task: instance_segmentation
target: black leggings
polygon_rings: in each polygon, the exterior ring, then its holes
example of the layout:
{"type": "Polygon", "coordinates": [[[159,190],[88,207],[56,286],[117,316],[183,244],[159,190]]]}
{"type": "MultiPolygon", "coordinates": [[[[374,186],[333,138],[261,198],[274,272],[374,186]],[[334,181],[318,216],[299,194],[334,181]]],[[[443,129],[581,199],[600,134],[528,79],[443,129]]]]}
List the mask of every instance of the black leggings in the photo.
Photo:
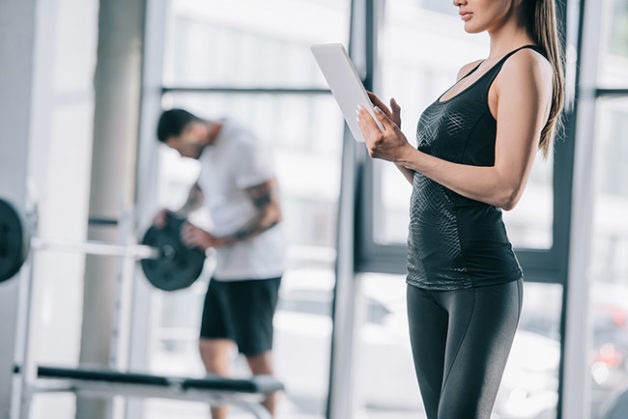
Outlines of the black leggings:
{"type": "Polygon", "coordinates": [[[428,419],[489,419],[521,313],[524,282],[520,279],[503,284],[451,291],[434,291],[419,288],[411,285],[407,285],[407,304],[411,342],[415,367],[421,393],[428,419]]]}

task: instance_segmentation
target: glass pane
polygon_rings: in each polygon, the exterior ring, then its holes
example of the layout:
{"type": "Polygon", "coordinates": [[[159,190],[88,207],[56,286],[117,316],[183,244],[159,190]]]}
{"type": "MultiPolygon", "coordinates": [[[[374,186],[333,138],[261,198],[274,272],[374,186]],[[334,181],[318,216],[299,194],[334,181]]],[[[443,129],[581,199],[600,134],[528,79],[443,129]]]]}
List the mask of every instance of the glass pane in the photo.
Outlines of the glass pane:
{"type": "MultiPolygon", "coordinates": [[[[165,107],[182,107],[202,117],[210,119],[226,116],[234,119],[252,131],[273,149],[281,198],[284,231],[288,242],[288,267],[282,280],[279,302],[274,322],[274,358],[276,375],[289,390],[281,400],[279,407],[279,418],[323,418],[325,410],[329,375],[329,352],[331,345],[331,305],[334,282],[336,215],[339,190],[343,120],[331,95],[252,95],[172,94],[164,96],[165,107]]],[[[153,324],[151,346],[151,368],[155,371],[177,375],[203,375],[204,370],[199,358],[197,345],[200,317],[208,280],[206,276],[188,289],[172,294],[155,293],[153,300],[153,324]]],[[[185,199],[188,188],[198,175],[198,162],[179,158],[178,154],[163,146],[160,172],[160,204],[177,209],[185,199]]],[[[176,411],[175,404],[156,400],[149,405],[150,417],[163,418],[165,412],[176,411]]],[[[232,363],[235,376],[250,376],[246,361],[237,356],[232,363]]],[[[207,406],[191,405],[180,411],[195,417],[207,414],[207,406]]],[[[198,224],[211,222],[211,215],[201,210],[192,215],[198,224]]]]}
{"type": "MultiPolygon", "coordinates": [[[[487,56],[490,40],[485,33],[474,36],[465,33],[456,9],[450,2],[397,0],[384,3],[384,15],[378,40],[378,65],[375,91],[387,102],[393,96],[402,107],[402,129],[408,139],[415,145],[416,126],[422,111],[455,82],[456,74],[462,65],[487,56]]],[[[549,249],[552,245],[553,203],[553,167],[551,158],[544,162],[539,153],[533,167],[524,195],[514,210],[503,214],[509,236],[514,247],[549,249]]],[[[392,164],[375,160],[374,211],[374,240],[381,244],[405,243],[407,238],[409,210],[410,185],[392,164]]]]}
{"type": "Polygon", "coordinates": [[[408,234],[409,216],[409,205],[412,187],[397,168],[393,164],[379,160],[373,160],[374,168],[374,193],[375,191],[374,202],[375,207],[374,216],[374,238],[377,243],[383,244],[406,243],[408,234]]]}
{"type": "Polygon", "coordinates": [[[602,7],[601,38],[599,53],[599,61],[598,78],[599,84],[603,87],[614,88],[628,88],[628,1],[624,0],[606,0],[600,3],[602,7]]]}
{"type": "Polygon", "coordinates": [[[595,189],[592,251],[590,272],[592,280],[590,314],[593,334],[590,363],[591,376],[592,419],[628,417],[628,257],[628,222],[625,215],[628,204],[628,168],[625,157],[628,150],[628,144],[624,134],[628,128],[628,99],[599,100],[597,109],[594,170],[595,189]],[[611,410],[616,416],[604,416],[611,410]]]}
{"type": "Polygon", "coordinates": [[[546,161],[539,150],[536,156],[524,193],[514,209],[510,211],[503,211],[503,217],[507,230],[508,235],[514,247],[519,248],[544,249],[551,249],[553,242],[553,160],[550,154],[546,161]]]}
{"type": "Polygon", "coordinates": [[[552,419],[557,418],[557,412],[560,354],[560,319],[562,307],[562,286],[557,284],[529,283],[524,282],[523,305],[521,317],[496,400],[494,412],[499,418],[552,419]]]}
{"type": "Polygon", "coordinates": [[[324,79],[317,68],[309,48],[312,43],[325,42],[347,42],[349,32],[349,0],[324,1],[306,0],[295,1],[287,0],[258,1],[246,0],[203,0],[171,0],[167,29],[164,74],[165,85],[193,85],[292,87],[325,87],[324,79]]]}
{"type": "MultiPolygon", "coordinates": [[[[359,341],[356,347],[357,364],[355,380],[357,405],[356,417],[373,419],[405,419],[426,418],[414,370],[408,332],[408,323],[406,307],[406,286],[404,277],[376,274],[365,274],[360,277],[362,293],[358,299],[362,322],[359,326],[359,341]]],[[[562,286],[554,284],[524,283],[524,304],[519,324],[497,397],[492,418],[555,419],[558,396],[558,371],[560,356],[560,320],[562,296],[562,286]]]]}

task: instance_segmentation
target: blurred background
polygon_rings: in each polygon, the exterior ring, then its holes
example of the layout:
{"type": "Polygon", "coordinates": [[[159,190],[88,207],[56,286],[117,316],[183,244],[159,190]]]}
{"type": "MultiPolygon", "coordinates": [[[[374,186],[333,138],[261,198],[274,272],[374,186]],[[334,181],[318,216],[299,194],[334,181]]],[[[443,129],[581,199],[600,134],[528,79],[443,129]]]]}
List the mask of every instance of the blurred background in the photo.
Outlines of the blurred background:
{"type": "MultiPolygon", "coordinates": [[[[452,83],[460,66],[489,54],[488,35],[467,35],[451,2],[439,0],[100,0],[0,0],[0,98],[0,196],[12,198],[22,209],[37,207],[39,236],[78,240],[100,235],[127,242],[141,234],[158,208],[180,208],[200,169],[197,161],[185,159],[155,140],[155,125],[161,110],[180,106],[204,118],[231,117],[251,130],[274,151],[287,241],[288,268],[283,278],[275,321],[274,355],[277,378],[286,385],[277,417],[299,419],[346,418],[405,419],[425,417],[413,368],[407,329],[404,274],[410,186],[391,164],[366,158],[363,146],[354,143],[309,49],[314,42],[341,42],[347,46],[366,87],[386,100],[394,96],[402,108],[402,129],[412,142],[420,113],[452,83]],[[106,203],[94,199],[95,188],[114,188],[106,203]],[[115,229],[101,232],[97,220],[117,220],[115,229]]],[[[507,230],[526,275],[523,312],[493,414],[497,419],[628,418],[628,89],[628,0],[578,1],[556,1],[566,54],[568,107],[552,155],[545,161],[539,155],[518,208],[504,213],[507,230]]],[[[197,348],[201,309],[211,270],[211,259],[199,281],[186,289],[169,294],[150,288],[138,269],[124,288],[115,362],[119,368],[176,376],[202,376],[204,372],[197,348]]],[[[111,325],[89,312],[90,303],[113,306],[115,285],[103,290],[88,284],[97,263],[91,256],[39,251],[33,265],[36,286],[31,328],[35,346],[30,356],[38,363],[75,366],[85,362],[86,347],[104,340],[111,325]]],[[[117,418],[209,418],[207,404],[159,399],[126,400],[116,397],[111,415],[117,418]]],[[[0,284],[3,321],[0,332],[7,339],[0,353],[10,366],[20,312],[18,280],[0,284]]],[[[31,418],[74,418],[77,398],[71,395],[41,394],[33,398],[31,418]]],[[[0,385],[3,401],[14,397],[9,379],[0,385]]],[[[234,358],[236,376],[249,375],[243,359],[234,358]]],[[[200,210],[191,218],[206,226],[212,217],[200,210]]],[[[250,417],[235,408],[230,418],[250,417]]]]}

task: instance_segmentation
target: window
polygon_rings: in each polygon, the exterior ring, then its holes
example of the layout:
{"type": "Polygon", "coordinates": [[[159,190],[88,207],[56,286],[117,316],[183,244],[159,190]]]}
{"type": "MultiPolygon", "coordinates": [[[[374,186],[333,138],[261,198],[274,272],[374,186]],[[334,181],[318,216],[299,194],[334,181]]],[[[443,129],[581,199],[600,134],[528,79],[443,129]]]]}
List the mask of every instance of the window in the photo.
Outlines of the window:
{"type": "Polygon", "coordinates": [[[170,8],[164,72],[164,85],[188,86],[271,87],[326,87],[324,79],[318,70],[309,49],[311,43],[322,42],[338,42],[346,39],[348,34],[348,1],[274,0],[262,3],[249,0],[216,1],[170,0],[170,8]],[[320,31],[320,22],[325,22],[325,31],[320,31]]]}
{"type": "Polygon", "coordinates": [[[601,26],[601,39],[598,65],[599,63],[598,82],[602,88],[627,88],[628,86],[628,54],[628,2],[624,0],[608,0],[601,2],[600,7],[602,7],[602,18],[605,24],[601,26]]]}
{"type": "Polygon", "coordinates": [[[613,99],[601,98],[597,102],[594,172],[595,195],[594,199],[593,240],[591,247],[591,288],[589,312],[592,338],[588,362],[591,378],[591,410],[593,419],[604,418],[607,410],[614,409],[628,415],[628,407],[622,399],[628,397],[624,383],[628,382],[628,258],[628,225],[625,214],[628,203],[628,190],[624,182],[627,177],[625,161],[621,153],[626,149],[626,142],[621,133],[628,129],[628,102],[626,98],[613,99]]]}
{"type": "MultiPolygon", "coordinates": [[[[181,107],[208,119],[224,117],[232,118],[253,132],[273,150],[283,215],[283,227],[287,242],[287,269],[283,276],[274,326],[274,358],[276,375],[288,390],[279,407],[279,417],[290,418],[298,417],[319,418],[324,417],[328,388],[332,322],[331,303],[333,298],[337,204],[340,192],[340,170],[343,128],[342,118],[310,53],[309,44],[328,41],[345,42],[349,32],[349,1],[278,0],[259,2],[249,0],[209,1],[171,0],[166,40],[162,108],[181,107]],[[320,31],[320,22],[325,22],[325,31],[320,31]]],[[[154,322],[151,333],[151,369],[174,374],[204,375],[204,369],[198,356],[197,343],[201,311],[207,285],[209,272],[189,289],[173,294],[154,294],[152,305],[154,322]]],[[[160,152],[160,204],[175,208],[180,206],[199,172],[198,162],[182,159],[165,147],[160,152]]],[[[207,415],[207,406],[154,400],[147,403],[148,416],[156,418],[179,416],[181,410],[193,417],[207,415]]],[[[250,374],[242,357],[235,357],[232,364],[234,376],[246,376],[250,374]]],[[[211,225],[211,215],[198,210],[193,220],[211,225]]]]}

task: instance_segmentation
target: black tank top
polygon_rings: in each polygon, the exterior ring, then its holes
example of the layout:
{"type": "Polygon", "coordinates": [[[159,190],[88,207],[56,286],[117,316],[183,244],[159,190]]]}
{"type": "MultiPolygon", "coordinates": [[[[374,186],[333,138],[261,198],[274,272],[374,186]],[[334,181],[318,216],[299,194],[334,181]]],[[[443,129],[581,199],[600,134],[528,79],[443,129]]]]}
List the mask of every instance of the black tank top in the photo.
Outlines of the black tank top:
{"type": "MultiPolygon", "coordinates": [[[[407,283],[418,287],[435,290],[451,290],[499,284],[519,279],[523,274],[506,233],[500,209],[492,205],[464,197],[415,171],[410,207],[410,220],[408,240],[408,270],[407,283]]],[[[488,91],[504,62],[514,53],[524,48],[531,48],[543,54],[540,48],[534,45],[526,45],[507,54],[472,84],[446,101],[440,101],[445,92],[422,113],[417,126],[418,149],[433,156],[456,163],[479,166],[493,166],[495,157],[496,121],[491,114],[488,105],[488,91]]],[[[477,70],[479,64],[454,85],[477,70]]]]}

